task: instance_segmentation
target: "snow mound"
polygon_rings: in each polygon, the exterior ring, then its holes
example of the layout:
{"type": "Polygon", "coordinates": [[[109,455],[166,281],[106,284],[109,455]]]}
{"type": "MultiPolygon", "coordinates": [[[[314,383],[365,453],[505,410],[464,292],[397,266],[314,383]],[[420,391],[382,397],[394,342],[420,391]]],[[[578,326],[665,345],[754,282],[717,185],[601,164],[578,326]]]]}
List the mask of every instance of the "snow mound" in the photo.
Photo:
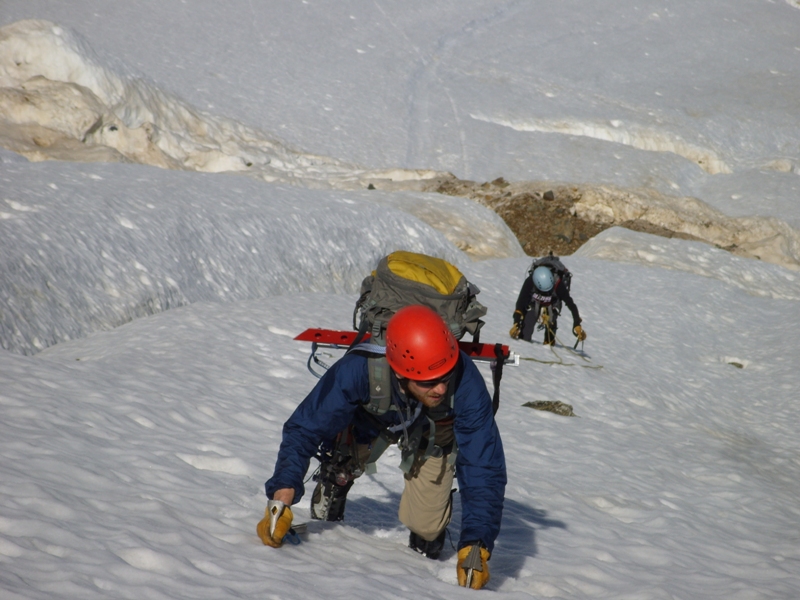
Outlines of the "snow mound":
{"type": "Polygon", "coordinates": [[[617,227],[613,227],[604,231],[582,246],[573,256],[580,257],[605,259],[623,263],[646,265],[687,272],[719,280],[739,288],[752,295],[789,300],[800,300],[800,275],[778,266],[751,259],[733,256],[728,252],[700,242],[665,238],[617,227]]]}
{"type": "Polygon", "coordinates": [[[231,302],[301,292],[324,292],[357,295],[362,280],[386,253],[401,249],[441,256],[464,269],[471,259],[439,232],[407,212],[366,199],[372,193],[305,189],[283,185],[266,186],[248,178],[144,168],[140,165],[49,163],[15,164],[17,174],[2,191],[0,207],[0,348],[29,355],[55,344],[113,328],[138,318],[197,302],[231,302]]]}
{"type": "Polygon", "coordinates": [[[729,217],[696,198],[667,196],[654,191],[640,190],[635,192],[601,187],[585,187],[573,209],[578,216],[593,222],[608,225],[620,225],[628,223],[645,223],[702,240],[739,255],[762,260],[796,270],[800,268],[800,233],[782,220],[768,217],[729,217]]]}

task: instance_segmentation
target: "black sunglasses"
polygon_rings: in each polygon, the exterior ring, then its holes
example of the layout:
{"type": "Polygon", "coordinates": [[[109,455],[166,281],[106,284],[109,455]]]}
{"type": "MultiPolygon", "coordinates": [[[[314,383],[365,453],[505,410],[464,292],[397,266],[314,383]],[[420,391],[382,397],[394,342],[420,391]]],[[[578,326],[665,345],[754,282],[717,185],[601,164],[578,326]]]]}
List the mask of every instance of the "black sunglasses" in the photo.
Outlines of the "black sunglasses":
{"type": "Polygon", "coordinates": [[[423,388],[429,389],[443,383],[446,384],[448,383],[454,374],[455,368],[443,376],[439,378],[430,380],[415,380],[414,383],[419,386],[423,388]]]}

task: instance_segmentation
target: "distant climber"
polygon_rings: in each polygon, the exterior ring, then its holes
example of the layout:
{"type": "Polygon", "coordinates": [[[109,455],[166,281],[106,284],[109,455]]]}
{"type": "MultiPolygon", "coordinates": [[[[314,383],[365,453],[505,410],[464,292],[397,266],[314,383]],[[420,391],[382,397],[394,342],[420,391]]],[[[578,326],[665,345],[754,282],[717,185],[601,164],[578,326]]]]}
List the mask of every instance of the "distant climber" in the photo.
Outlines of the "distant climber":
{"type": "Polygon", "coordinates": [[[523,283],[517,300],[513,317],[513,325],[509,333],[512,338],[531,342],[537,322],[544,331],[543,345],[554,345],[558,325],[557,323],[563,304],[566,304],[572,314],[573,322],[573,333],[581,342],[587,338],[581,326],[582,321],[577,307],[570,294],[571,274],[558,257],[550,255],[534,260],[523,283]]]}

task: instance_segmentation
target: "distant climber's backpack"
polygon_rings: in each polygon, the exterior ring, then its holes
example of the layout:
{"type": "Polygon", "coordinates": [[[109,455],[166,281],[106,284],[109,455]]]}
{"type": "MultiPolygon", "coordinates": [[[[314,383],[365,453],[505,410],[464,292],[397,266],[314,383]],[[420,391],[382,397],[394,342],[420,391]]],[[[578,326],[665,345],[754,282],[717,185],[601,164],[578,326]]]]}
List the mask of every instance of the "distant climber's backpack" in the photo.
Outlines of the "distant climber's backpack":
{"type": "Polygon", "coordinates": [[[530,267],[528,271],[528,276],[532,276],[534,270],[540,266],[547,266],[553,273],[555,280],[554,290],[559,284],[565,286],[566,290],[570,292],[571,281],[572,275],[568,268],[563,264],[558,256],[554,256],[551,251],[550,255],[535,259],[530,267]]]}
{"type": "Polygon", "coordinates": [[[367,349],[373,356],[369,359],[370,403],[364,407],[373,414],[382,415],[391,407],[391,373],[384,356],[386,325],[395,312],[405,306],[416,304],[427,306],[438,313],[459,341],[468,331],[472,336],[473,341],[478,343],[480,330],[484,323],[481,319],[487,312],[487,308],[476,300],[479,289],[468,281],[456,267],[444,260],[426,255],[403,251],[396,251],[382,258],[374,272],[363,280],[359,299],[356,303],[353,315],[353,326],[359,333],[350,350],[365,349],[365,345],[360,343],[367,333],[371,334],[367,349]]]}

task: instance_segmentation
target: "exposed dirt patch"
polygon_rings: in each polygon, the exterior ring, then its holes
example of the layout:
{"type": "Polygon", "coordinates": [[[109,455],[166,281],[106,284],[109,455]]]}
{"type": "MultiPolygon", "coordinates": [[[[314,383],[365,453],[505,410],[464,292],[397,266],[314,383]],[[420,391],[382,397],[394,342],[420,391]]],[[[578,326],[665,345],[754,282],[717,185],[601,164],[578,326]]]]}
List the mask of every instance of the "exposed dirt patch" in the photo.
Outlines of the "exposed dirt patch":
{"type": "MultiPolygon", "coordinates": [[[[542,256],[551,251],[557,255],[570,255],[591,238],[611,226],[582,218],[576,214],[575,205],[581,198],[583,193],[579,186],[555,185],[551,182],[534,182],[510,183],[502,178],[489,182],[480,183],[452,178],[438,181],[428,190],[454,196],[468,197],[494,210],[506,223],[516,236],[524,250],[529,256],[542,256]]],[[[642,221],[628,221],[615,224],[633,230],[662,236],[699,240],[694,236],[677,232],[642,221]]]]}
{"type": "Polygon", "coordinates": [[[532,408],[538,410],[553,412],[553,413],[564,416],[577,416],[573,411],[572,405],[564,403],[560,401],[531,401],[523,404],[522,406],[532,408]]]}

